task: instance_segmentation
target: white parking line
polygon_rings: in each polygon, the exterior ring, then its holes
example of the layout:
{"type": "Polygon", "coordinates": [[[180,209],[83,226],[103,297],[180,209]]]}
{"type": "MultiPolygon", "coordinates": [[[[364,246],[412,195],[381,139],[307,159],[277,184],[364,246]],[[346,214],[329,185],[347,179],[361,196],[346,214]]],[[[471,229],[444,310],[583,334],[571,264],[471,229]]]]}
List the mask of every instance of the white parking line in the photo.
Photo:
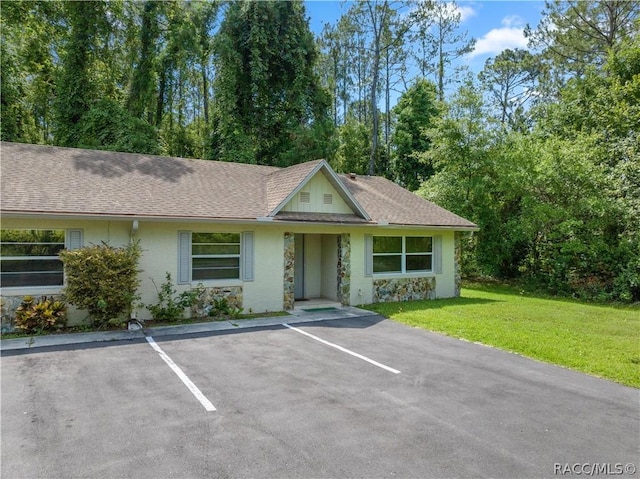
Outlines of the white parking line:
{"type": "Polygon", "coordinates": [[[282,322],[282,325],[301,334],[302,334],[322,343],[370,363],[376,366],[395,374],[400,374],[400,371],[380,363],[360,354],[356,353],[336,344],[327,341],[288,324],[282,322]]]}
{"type": "Polygon", "coordinates": [[[151,336],[146,336],[146,339],[153,349],[158,352],[160,356],[176,374],[203,406],[208,411],[216,411],[216,409],[213,405],[204,395],[199,389],[159,346],[157,344],[151,336]]]}

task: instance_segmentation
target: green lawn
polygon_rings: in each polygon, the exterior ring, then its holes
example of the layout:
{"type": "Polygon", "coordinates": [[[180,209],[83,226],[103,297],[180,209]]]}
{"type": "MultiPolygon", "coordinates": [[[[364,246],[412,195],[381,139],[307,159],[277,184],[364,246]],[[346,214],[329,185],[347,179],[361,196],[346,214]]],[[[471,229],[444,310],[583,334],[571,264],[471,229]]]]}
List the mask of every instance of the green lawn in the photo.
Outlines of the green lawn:
{"type": "Polygon", "coordinates": [[[640,308],[589,304],[569,300],[538,297],[523,293],[513,287],[499,286],[473,285],[462,289],[461,298],[397,303],[380,303],[364,307],[401,323],[492,346],[615,381],[633,387],[640,388],[640,308]]]}

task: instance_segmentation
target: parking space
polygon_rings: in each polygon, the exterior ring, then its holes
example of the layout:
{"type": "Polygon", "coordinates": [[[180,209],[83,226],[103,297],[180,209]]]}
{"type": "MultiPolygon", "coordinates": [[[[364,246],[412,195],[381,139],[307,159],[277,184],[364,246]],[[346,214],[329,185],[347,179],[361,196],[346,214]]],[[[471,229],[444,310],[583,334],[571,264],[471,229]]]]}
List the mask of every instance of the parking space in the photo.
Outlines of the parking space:
{"type": "Polygon", "coordinates": [[[639,452],[638,391],[575,372],[533,361],[516,355],[422,331],[374,316],[294,325],[295,329],[283,326],[154,338],[156,349],[146,339],[2,356],[2,379],[2,477],[408,477],[552,477],[557,464],[589,463],[636,464],[639,452]],[[172,363],[216,410],[206,407],[171,364],[172,363]]]}

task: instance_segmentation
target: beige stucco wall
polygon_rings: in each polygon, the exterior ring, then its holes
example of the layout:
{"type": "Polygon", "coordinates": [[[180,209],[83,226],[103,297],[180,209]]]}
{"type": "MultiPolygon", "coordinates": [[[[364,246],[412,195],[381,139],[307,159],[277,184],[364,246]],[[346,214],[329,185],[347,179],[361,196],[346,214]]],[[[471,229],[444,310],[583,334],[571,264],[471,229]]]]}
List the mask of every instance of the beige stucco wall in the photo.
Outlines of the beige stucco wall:
{"type": "Polygon", "coordinates": [[[317,174],[304,185],[300,191],[309,193],[309,203],[300,202],[300,193],[297,193],[282,209],[283,211],[300,212],[340,213],[347,214],[354,213],[351,209],[334,188],[324,174],[317,174]],[[332,203],[328,205],[324,204],[324,194],[332,194],[332,203]]]}
{"type": "MultiPolygon", "coordinates": [[[[175,283],[178,275],[178,231],[207,232],[240,232],[250,231],[254,233],[254,281],[229,280],[207,281],[204,286],[241,286],[243,290],[243,306],[245,312],[279,311],[283,309],[283,278],[284,272],[283,245],[284,232],[307,233],[307,248],[312,252],[307,267],[307,293],[312,298],[314,293],[335,299],[326,292],[335,292],[337,285],[337,274],[334,266],[337,255],[337,234],[350,233],[351,256],[350,305],[371,303],[373,299],[373,280],[379,278],[436,277],[435,296],[439,298],[455,296],[454,261],[454,233],[450,231],[369,227],[341,225],[286,225],[270,223],[218,224],[175,222],[153,222],[140,220],[135,238],[140,240],[143,252],[140,264],[141,296],[142,304],[156,303],[156,291],[153,281],[159,286],[164,282],[166,272],[170,272],[175,283]],[[406,235],[442,235],[443,274],[384,275],[364,276],[365,263],[364,240],[365,234],[406,235]]],[[[64,229],[82,229],[84,233],[84,245],[106,241],[113,246],[122,246],[130,241],[132,221],[40,219],[25,219],[3,218],[1,228],[64,229]]],[[[4,288],[3,296],[54,294],[59,293],[61,288],[4,288]]],[[[87,317],[84,313],[72,310],[70,320],[75,321],[87,317]]],[[[137,312],[139,319],[149,319],[149,312],[142,307],[137,312]]],[[[199,284],[195,282],[190,285],[177,285],[176,290],[182,291],[199,284]]]]}

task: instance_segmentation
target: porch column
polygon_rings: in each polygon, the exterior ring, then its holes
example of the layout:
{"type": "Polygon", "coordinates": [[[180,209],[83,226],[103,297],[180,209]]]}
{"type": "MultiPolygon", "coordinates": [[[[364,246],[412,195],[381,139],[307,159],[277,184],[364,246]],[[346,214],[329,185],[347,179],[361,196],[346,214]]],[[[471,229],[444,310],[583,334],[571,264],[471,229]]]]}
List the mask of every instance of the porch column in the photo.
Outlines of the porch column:
{"type": "Polygon", "coordinates": [[[461,290],[461,244],[462,232],[456,231],[454,234],[454,297],[459,297],[461,290]]]}
{"type": "Polygon", "coordinates": [[[283,297],[283,310],[292,310],[294,307],[294,289],[295,285],[294,281],[295,255],[295,250],[294,233],[284,232],[284,269],[283,288],[284,292],[283,297]]]}
{"type": "Polygon", "coordinates": [[[338,299],[342,304],[347,306],[350,305],[350,256],[351,252],[350,243],[350,234],[344,233],[337,236],[338,246],[337,285],[337,293],[338,299]]]}

